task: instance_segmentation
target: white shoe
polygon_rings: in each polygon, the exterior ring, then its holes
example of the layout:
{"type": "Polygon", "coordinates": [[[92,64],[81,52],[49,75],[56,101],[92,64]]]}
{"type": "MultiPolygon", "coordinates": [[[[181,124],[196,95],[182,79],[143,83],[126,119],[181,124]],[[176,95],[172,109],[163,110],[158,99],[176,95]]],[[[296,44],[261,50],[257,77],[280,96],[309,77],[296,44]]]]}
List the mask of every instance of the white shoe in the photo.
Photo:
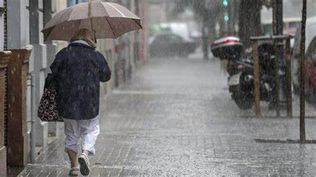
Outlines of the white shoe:
{"type": "Polygon", "coordinates": [[[78,161],[80,165],[80,171],[82,175],[87,176],[88,176],[90,172],[89,163],[89,159],[87,155],[83,153],[78,157],[78,161]]]}

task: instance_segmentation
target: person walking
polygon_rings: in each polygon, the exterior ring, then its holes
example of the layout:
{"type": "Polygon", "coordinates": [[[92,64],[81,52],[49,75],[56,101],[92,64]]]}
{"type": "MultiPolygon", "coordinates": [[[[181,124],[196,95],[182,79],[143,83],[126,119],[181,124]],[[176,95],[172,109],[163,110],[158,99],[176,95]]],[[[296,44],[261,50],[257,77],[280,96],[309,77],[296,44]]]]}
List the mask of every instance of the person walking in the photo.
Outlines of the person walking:
{"type": "Polygon", "coordinates": [[[106,61],[104,56],[100,52],[96,51],[96,40],[94,35],[89,29],[80,29],[71,40],[69,45],[58,52],[53,62],[50,67],[53,74],[56,79],[58,93],[57,98],[58,110],[61,117],[63,117],[64,122],[65,144],[65,151],[68,155],[71,163],[71,168],[69,172],[69,176],[79,176],[79,170],[82,175],[87,176],[90,172],[88,155],[95,155],[95,144],[100,131],[99,124],[99,98],[100,82],[105,82],[110,80],[111,76],[111,72],[106,61]]]}

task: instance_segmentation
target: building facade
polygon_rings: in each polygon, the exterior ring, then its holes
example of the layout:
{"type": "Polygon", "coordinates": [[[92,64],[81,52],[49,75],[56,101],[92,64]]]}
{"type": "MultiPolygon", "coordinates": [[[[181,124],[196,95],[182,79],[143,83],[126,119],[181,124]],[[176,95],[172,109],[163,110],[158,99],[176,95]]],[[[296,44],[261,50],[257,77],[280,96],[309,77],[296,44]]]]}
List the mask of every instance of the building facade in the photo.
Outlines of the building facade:
{"type": "MultiPolygon", "coordinates": [[[[49,65],[53,62],[55,54],[68,43],[64,42],[45,42],[41,31],[46,23],[50,20],[55,13],[68,7],[88,0],[0,0],[0,51],[9,51],[13,49],[33,48],[29,61],[28,78],[26,91],[27,95],[26,100],[26,114],[27,120],[25,120],[27,149],[24,153],[26,158],[24,162],[32,162],[35,158],[39,150],[45,148],[53,140],[60,137],[63,127],[63,123],[48,123],[39,121],[37,117],[37,109],[42,94],[46,75],[50,72],[49,65]]],[[[129,33],[116,40],[112,39],[104,39],[98,40],[98,50],[105,55],[113,73],[113,77],[109,83],[102,84],[101,89],[101,95],[103,96],[108,93],[115,87],[121,86],[125,81],[131,77],[133,71],[147,61],[147,30],[129,33]]],[[[125,6],[142,18],[145,26],[146,21],[146,0],[117,0],[116,2],[125,6]]],[[[0,145],[0,162],[6,162],[10,157],[1,156],[1,143],[0,145]]],[[[5,171],[6,163],[0,164],[0,171],[5,171]]]]}

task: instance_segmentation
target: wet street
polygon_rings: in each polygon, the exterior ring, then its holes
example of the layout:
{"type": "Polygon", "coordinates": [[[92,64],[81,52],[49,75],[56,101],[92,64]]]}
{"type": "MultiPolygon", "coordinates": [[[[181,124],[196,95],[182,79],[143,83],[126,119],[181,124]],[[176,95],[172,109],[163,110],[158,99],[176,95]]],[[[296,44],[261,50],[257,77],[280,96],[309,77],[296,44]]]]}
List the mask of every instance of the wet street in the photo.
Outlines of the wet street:
{"type": "MultiPolygon", "coordinates": [[[[299,137],[299,119],[266,117],[260,118],[254,118],[252,111],[241,111],[231,99],[226,85],[227,77],[221,69],[221,63],[217,60],[204,61],[200,55],[194,55],[187,58],[155,58],[137,70],[131,81],[121,88],[114,90],[102,100],[101,125],[101,132],[97,144],[97,155],[91,158],[92,170],[91,177],[127,177],[131,176],[174,177],[178,176],[199,177],[277,177],[281,176],[306,177],[316,176],[316,144],[301,145],[294,143],[285,143],[281,140],[291,139],[296,141],[299,137]],[[267,142],[258,141],[258,139],[263,140],[267,142]]],[[[38,158],[36,164],[28,165],[19,176],[24,177],[62,177],[67,176],[69,163],[63,150],[63,139],[52,143],[38,158]]],[[[316,119],[308,119],[306,128],[307,132],[307,139],[316,139],[316,119]]]]}

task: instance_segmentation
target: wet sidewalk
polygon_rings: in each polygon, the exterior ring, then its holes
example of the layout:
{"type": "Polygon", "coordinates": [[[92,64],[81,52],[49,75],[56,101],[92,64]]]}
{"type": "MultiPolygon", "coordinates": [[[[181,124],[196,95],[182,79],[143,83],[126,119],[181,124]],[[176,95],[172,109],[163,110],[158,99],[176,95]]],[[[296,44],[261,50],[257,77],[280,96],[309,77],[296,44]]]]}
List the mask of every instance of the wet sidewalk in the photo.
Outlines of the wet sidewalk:
{"type": "MultiPolygon", "coordinates": [[[[293,143],[260,143],[255,139],[270,140],[277,140],[298,139],[299,135],[298,129],[299,125],[298,119],[282,118],[251,118],[254,114],[250,111],[240,111],[230,98],[226,85],[227,77],[220,68],[220,62],[206,61],[194,56],[189,58],[152,59],[147,65],[138,70],[131,82],[124,87],[116,90],[102,100],[101,131],[97,144],[97,155],[91,158],[92,170],[91,177],[130,177],[134,176],[171,177],[181,176],[198,177],[244,177],[277,176],[309,177],[316,176],[316,144],[301,145],[293,143]]],[[[53,143],[38,158],[36,164],[28,165],[19,176],[24,177],[67,177],[69,164],[63,150],[63,143],[62,139],[53,143]]],[[[307,139],[316,139],[316,119],[307,119],[307,139]]]]}

